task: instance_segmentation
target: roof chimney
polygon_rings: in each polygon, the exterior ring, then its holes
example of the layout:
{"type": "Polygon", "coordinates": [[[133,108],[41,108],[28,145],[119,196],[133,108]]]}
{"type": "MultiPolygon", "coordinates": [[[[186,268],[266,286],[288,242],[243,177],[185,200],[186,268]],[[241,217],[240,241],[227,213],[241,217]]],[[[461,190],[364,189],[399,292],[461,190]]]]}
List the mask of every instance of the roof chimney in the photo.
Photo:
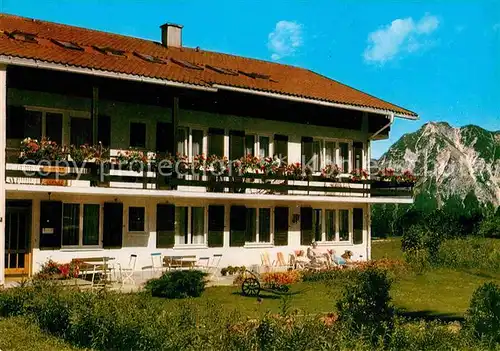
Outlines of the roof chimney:
{"type": "Polygon", "coordinates": [[[183,26],[181,25],[170,23],[165,23],[164,25],[160,26],[162,34],[162,44],[166,47],[182,47],[182,30],[183,26]]]}

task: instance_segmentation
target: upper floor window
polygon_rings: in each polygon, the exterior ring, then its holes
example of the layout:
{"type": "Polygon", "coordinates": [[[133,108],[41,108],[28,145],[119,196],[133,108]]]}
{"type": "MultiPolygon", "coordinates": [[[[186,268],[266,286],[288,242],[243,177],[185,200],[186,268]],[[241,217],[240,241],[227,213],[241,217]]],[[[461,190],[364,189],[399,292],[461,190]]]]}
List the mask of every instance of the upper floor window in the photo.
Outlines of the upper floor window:
{"type": "Polygon", "coordinates": [[[63,140],[63,114],[61,113],[33,110],[27,110],[25,116],[24,137],[39,138],[45,137],[59,144],[61,144],[63,140]]]}
{"type": "Polygon", "coordinates": [[[92,144],[92,121],[90,118],[82,117],[76,117],[70,116],[70,143],[73,145],[77,145],[92,144]]]}
{"type": "Polygon", "coordinates": [[[275,134],[274,137],[274,156],[278,157],[281,161],[282,160],[286,161],[288,156],[288,138],[287,136],[275,134]]]}
{"type": "MultiPolygon", "coordinates": [[[[357,152],[357,156],[352,156],[358,161],[351,164],[349,156],[353,145],[349,142],[335,141],[328,139],[305,137],[302,138],[301,148],[302,164],[303,164],[312,168],[314,172],[319,172],[324,167],[330,164],[334,164],[338,165],[342,173],[348,173],[352,169],[353,165],[357,168],[362,168],[362,151],[363,143],[358,149],[354,149],[353,155],[357,152]]],[[[358,145],[355,142],[354,145],[358,145]]]]}
{"type": "Polygon", "coordinates": [[[208,155],[216,155],[222,157],[224,156],[224,129],[210,128],[208,132],[208,155]]]}
{"type": "Polygon", "coordinates": [[[145,148],[146,146],[146,124],[141,122],[131,122],[130,125],[130,146],[132,147],[145,148]]]}

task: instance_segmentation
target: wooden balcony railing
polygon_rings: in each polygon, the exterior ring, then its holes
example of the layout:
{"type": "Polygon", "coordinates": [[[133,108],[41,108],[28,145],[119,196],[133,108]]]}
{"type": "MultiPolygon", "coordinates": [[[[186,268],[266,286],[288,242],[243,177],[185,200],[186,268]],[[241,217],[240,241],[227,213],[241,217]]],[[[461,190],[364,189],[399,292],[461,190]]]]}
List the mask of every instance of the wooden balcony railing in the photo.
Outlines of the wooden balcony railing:
{"type": "Polygon", "coordinates": [[[334,179],[327,179],[320,176],[311,176],[306,179],[294,179],[289,177],[258,174],[247,174],[234,176],[224,175],[220,176],[200,174],[191,174],[177,175],[172,172],[160,172],[154,169],[139,172],[120,169],[116,166],[108,164],[102,165],[88,163],[83,166],[69,162],[54,164],[26,164],[6,163],[6,183],[33,185],[41,185],[87,187],[101,187],[151,189],[181,191],[228,193],[299,195],[324,196],[389,197],[402,197],[411,198],[413,194],[413,182],[390,182],[373,179],[354,181],[347,176],[334,179]]]}

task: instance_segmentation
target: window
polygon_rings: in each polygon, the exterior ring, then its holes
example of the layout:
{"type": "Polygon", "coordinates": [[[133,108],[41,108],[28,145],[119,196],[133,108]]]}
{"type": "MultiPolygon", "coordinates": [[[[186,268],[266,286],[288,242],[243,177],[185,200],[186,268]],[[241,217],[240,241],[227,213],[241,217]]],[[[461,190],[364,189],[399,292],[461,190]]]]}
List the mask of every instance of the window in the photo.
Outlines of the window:
{"type": "Polygon", "coordinates": [[[239,74],[236,72],[225,68],[209,65],[205,65],[206,68],[222,74],[229,75],[237,76],[239,74]]]}
{"type": "Polygon", "coordinates": [[[131,123],[130,124],[130,146],[132,147],[145,148],[146,146],[146,125],[145,123],[137,122],[133,122],[131,123]]]}
{"type": "Polygon", "coordinates": [[[51,39],[51,41],[57,45],[67,49],[82,51],[84,51],[84,49],[78,45],[72,42],[63,41],[54,39],[51,39]]]}
{"type": "Polygon", "coordinates": [[[204,207],[175,207],[175,245],[204,244],[205,242],[205,211],[204,207]]]}
{"type": "Polygon", "coordinates": [[[349,144],[347,143],[343,142],[339,143],[339,166],[342,172],[347,173],[349,172],[349,144]]]}
{"type": "Polygon", "coordinates": [[[89,118],[83,118],[71,117],[70,121],[70,143],[77,146],[87,144],[92,144],[92,120],[89,118]]]}
{"type": "Polygon", "coordinates": [[[63,219],[62,242],[62,246],[77,246],[81,245],[86,246],[99,246],[100,218],[100,204],[95,204],[63,203],[63,219]]]}
{"type": "Polygon", "coordinates": [[[163,122],[157,122],[156,127],[156,152],[164,152],[171,151],[171,138],[173,131],[172,124],[163,122]]]}
{"type": "Polygon", "coordinates": [[[353,211],[353,243],[356,244],[362,244],[363,242],[363,225],[364,227],[363,218],[363,209],[361,208],[354,208],[353,211]]]}
{"type": "Polygon", "coordinates": [[[282,160],[286,161],[288,154],[288,138],[287,136],[279,135],[275,135],[274,138],[274,156],[278,157],[281,161],[282,160]]]}
{"type": "Polygon", "coordinates": [[[336,164],[336,149],[335,142],[329,141],[325,141],[325,149],[324,166],[332,164],[336,164]]]}
{"type": "Polygon", "coordinates": [[[269,137],[265,136],[259,136],[258,142],[259,144],[258,148],[259,150],[259,157],[264,158],[269,156],[270,154],[270,149],[269,151],[270,145],[269,137]]]}
{"type": "Polygon", "coordinates": [[[176,152],[180,155],[187,155],[188,153],[187,145],[188,141],[187,134],[188,136],[188,129],[185,127],[181,127],[177,129],[176,134],[176,152]]]}
{"type": "Polygon", "coordinates": [[[246,231],[245,243],[271,243],[271,208],[246,208],[246,213],[245,217],[246,221],[246,226],[245,233],[246,231]]]}
{"type": "Polygon", "coordinates": [[[38,138],[45,137],[59,144],[62,144],[63,130],[63,113],[56,113],[41,111],[27,110],[25,116],[25,137],[38,138]]]}
{"type": "Polygon", "coordinates": [[[301,152],[302,157],[301,164],[311,167],[314,172],[320,172],[321,152],[321,145],[319,140],[313,140],[313,138],[307,137],[303,137],[301,145],[302,154],[301,152]]]}
{"type": "Polygon", "coordinates": [[[175,206],[168,204],[158,204],[157,207],[156,222],[157,240],[156,244],[157,248],[170,248],[174,247],[175,241],[175,206]]]}
{"type": "Polygon", "coordinates": [[[93,46],[94,49],[99,52],[106,55],[121,56],[125,57],[125,51],[116,49],[109,47],[103,47],[93,46]]]}
{"type": "Polygon", "coordinates": [[[353,145],[353,165],[354,169],[362,169],[363,167],[363,143],[359,142],[354,142],[353,145]]]}
{"type": "Polygon", "coordinates": [[[274,219],[275,217],[274,224],[274,245],[279,246],[284,246],[288,245],[288,239],[289,217],[289,207],[275,207],[274,212],[275,212],[274,219]]]}
{"type": "Polygon", "coordinates": [[[78,204],[65,203],[63,206],[63,220],[62,243],[63,246],[75,246],[79,245],[79,233],[80,229],[79,225],[80,221],[80,205],[78,204]]]}
{"type": "Polygon", "coordinates": [[[245,241],[246,237],[247,227],[247,210],[245,206],[231,206],[230,211],[230,247],[240,246],[244,246],[245,241]]]}
{"type": "Polygon", "coordinates": [[[191,244],[205,244],[205,209],[202,207],[191,207],[191,244]]]}
{"type": "Polygon", "coordinates": [[[244,132],[240,131],[230,131],[229,134],[229,156],[231,161],[239,159],[244,156],[245,150],[245,136],[244,132]]]}
{"type": "Polygon", "coordinates": [[[160,58],[153,56],[136,52],[132,53],[137,57],[138,57],[148,62],[154,63],[165,64],[168,62],[160,58]]]}
{"type": "Polygon", "coordinates": [[[257,218],[256,209],[254,208],[246,208],[246,232],[245,241],[248,242],[256,242],[257,238],[257,218]]]}
{"type": "Polygon", "coordinates": [[[335,215],[336,211],[334,210],[326,210],[325,213],[325,227],[326,241],[336,241],[336,217],[335,215]]]}
{"type": "Polygon", "coordinates": [[[192,137],[191,150],[191,155],[192,157],[203,154],[203,142],[204,132],[201,130],[192,129],[191,133],[192,137]]]}
{"type": "Polygon", "coordinates": [[[224,131],[225,130],[221,129],[210,128],[208,134],[208,154],[209,156],[214,155],[218,155],[216,156],[223,157],[224,155],[224,131]]]}
{"type": "Polygon", "coordinates": [[[82,241],[83,245],[92,245],[96,246],[99,245],[99,231],[100,209],[100,205],[96,204],[84,204],[83,209],[83,237],[82,241]]]}
{"type": "Polygon", "coordinates": [[[322,210],[320,209],[313,209],[313,222],[312,220],[313,228],[313,235],[314,241],[321,241],[323,240],[322,235],[322,210]]]}
{"type": "Polygon", "coordinates": [[[176,64],[182,67],[195,70],[203,70],[203,67],[197,65],[193,63],[187,61],[171,58],[170,59],[171,61],[176,64]]]}
{"type": "Polygon", "coordinates": [[[188,244],[188,207],[175,207],[175,238],[176,236],[175,244],[179,245],[188,244]]]}
{"type": "Polygon", "coordinates": [[[144,232],[145,230],[145,208],[143,207],[129,207],[129,224],[128,228],[129,232],[144,232]]]}
{"type": "Polygon", "coordinates": [[[259,232],[258,230],[256,241],[259,242],[263,242],[270,243],[271,241],[271,209],[269,208],[260,208],[258,214],[259,232]]]}
{"type": "Polygon", "coordinates": [[[255,136],[253,135],[246,135],[245,138],[245,149],[244,154],[245,156],[250,155],[255,156],[255,136]]]}
{"type": "Polygon", "coordinates": [[[225,207],[222,205],[210,205],[208,208],[208,247],[222,247],[223,243],[225,223],[225,207]]]}
{"type": "Polygon", "coordinates": [[[348,241],[349,239],[349,210],[340,209],[338,213],[339,215],[339,240],[342,241],[348,241]]]}

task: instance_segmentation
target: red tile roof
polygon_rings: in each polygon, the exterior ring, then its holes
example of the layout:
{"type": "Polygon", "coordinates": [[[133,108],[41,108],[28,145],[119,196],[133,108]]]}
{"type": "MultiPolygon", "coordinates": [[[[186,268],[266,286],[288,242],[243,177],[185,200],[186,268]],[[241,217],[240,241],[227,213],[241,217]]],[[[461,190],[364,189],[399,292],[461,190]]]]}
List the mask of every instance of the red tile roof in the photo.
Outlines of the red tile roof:
{"type": "Polygon", "coordinates": [[[168,48],[157,42],[82,28],[4,14],[0,14],[0,55],[38,60],[58,64],[167,80],[208,87],[215,84],[285,95],[353,106],[366,107],[383,110],[412,118],[417,117],[416,113],[372,96],[306,69],[243,57],[189,48],[168,48]],[[20,40],[20,35],[16,35],[13,39],[12,33],[16,31],[35,35],[36,43],[20,40]],[[73,43],[85,50],[69,49],[55,43],[54,40],[73,43]],[[102,53],[107,48],[125,52],[124,56],[102,53]],[[151,62],[143,58],[145,54],[161,60],[167,63],[151,62]],[[197,65],[203,69],[189,68],[190,65],[197,65]]]}

